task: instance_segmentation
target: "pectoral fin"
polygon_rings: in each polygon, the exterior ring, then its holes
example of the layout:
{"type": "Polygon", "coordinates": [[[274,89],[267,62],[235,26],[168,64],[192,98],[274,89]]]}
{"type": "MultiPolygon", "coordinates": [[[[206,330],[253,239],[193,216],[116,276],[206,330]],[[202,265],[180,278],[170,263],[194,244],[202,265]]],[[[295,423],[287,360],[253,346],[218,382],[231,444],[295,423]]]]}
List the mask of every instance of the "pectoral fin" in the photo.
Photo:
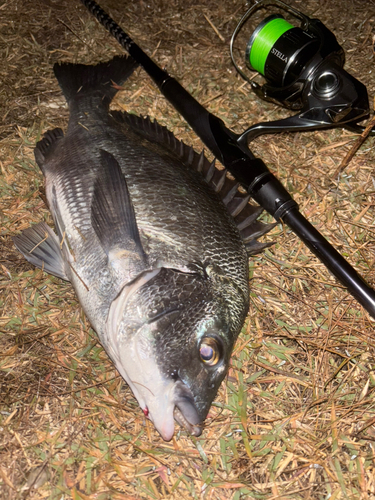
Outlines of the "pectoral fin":
{"type": "Polygon", "coordinates": [[[66,275],[64,261],[57,235],[54,232],[46,223],[42,222],[26,229],[19,235],[13,237],[16,248],[22,253],[28,262],[39,268],[64,280],[69,281],[69,279],[66,275]]]}
{"type": "Polygon", "coordinates": [[[134,210],[125,178],[117,161],[113,155],[104,150],[100,150],[101,160],[103,168],[100,171],[100,176],[96,179],[95,183],[91,209],[91,219],[94,230],[105,252],[109,255],[111,251],[118,250],[137,254],[144,261],[146,256],[142,246],[139,233],[134,210]]]}

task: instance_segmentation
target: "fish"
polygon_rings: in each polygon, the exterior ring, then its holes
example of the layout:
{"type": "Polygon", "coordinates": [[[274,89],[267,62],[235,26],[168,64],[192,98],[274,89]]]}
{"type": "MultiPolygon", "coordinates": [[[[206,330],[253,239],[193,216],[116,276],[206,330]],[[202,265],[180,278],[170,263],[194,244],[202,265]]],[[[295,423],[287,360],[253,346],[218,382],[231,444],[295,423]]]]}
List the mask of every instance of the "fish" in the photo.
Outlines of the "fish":
{"type": "Polygon", "coordinates": [[[47,131],[35,147],[35,159],[44,176],[46,195],[56,232],[44,222],[33,225],[13,237],[15,245],[28,261],[46,272],[71,283],[82,307],[108,356],[131,389],[141,408],[164,440],[170,441],[174,434],[176,421],[192,435],[199,436],[210,407],[227,372],[234,344],[242,327],[249,308],[249,254],[257,253],[270,244],[258,242],[257,238],[274,227],[258,220],[262,208],[249,204],[249,196],[240,192],[238,183],[206,158],[203,151],[200,155],[155,121],[129,113],[111,110],[110,104],[117,92],[138,66],[133,59],[125,56],[116,56],[109,61],[93,65],[56,63],[53,70],[69,106],[69,119],[66,132],[59,128],[47,131]]]}

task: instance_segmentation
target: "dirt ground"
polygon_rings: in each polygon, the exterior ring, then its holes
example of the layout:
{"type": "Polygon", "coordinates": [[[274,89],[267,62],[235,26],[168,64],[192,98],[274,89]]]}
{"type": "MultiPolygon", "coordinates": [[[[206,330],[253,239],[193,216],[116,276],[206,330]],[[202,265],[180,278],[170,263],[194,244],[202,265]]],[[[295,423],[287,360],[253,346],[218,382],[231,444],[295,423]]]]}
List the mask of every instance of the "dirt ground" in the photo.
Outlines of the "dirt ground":
{"type": "MultiPolygon", "coordinates": [[[[65,130],[69,113],[51,68],[56,61],[95,63],[124,52],[114,39],[92,18],[78,0],[6,0],[0,3],[0,269],[0,499],[222,499],[375,499],[375,360],[374,321],[286,226],[277,225],[267,239],[276,243],[262,254],[251,259],[251,309],[233,354],[231,369],[211,409],[201,438],[193,438],[181,429],[170,443],[165,443],[146,420],[132,394],[106,356],[81,309],[70,284],[32,268],[15,249],[11,237],[34,222],[53,222],[44,201],[43,176],[34,162],[33,149],[44,131],[59,126],[65,130]]],[[[229,40],[235,25],[246,9],[246,2],[175,0],[101,0],[101,5],[161,66],[166,68],[204,105],[237,132],[254,123],[287,116],[291,113],[258,99],[235,71],[229,58],[229,40]]],[[[265,136],[250,145],[291,192],[304,214],[375,288],[375,185],[373,137],[366,140],[339,177],[333,175],[359,136],[340,128],[333,130],[265,136]]],[[[324,22],[333,31],[346,52],[346,69],[367,86],[371,109],[375,91],[373,38],[375,34],[375,0],[291,0],[291,5],[324,22]]],[[[200,150],[203,145],[174,109],[166,102],[143,71],[138,69],[116,98],[115,107],[153,117],[174,132],[178,138],[200,150]]]]}

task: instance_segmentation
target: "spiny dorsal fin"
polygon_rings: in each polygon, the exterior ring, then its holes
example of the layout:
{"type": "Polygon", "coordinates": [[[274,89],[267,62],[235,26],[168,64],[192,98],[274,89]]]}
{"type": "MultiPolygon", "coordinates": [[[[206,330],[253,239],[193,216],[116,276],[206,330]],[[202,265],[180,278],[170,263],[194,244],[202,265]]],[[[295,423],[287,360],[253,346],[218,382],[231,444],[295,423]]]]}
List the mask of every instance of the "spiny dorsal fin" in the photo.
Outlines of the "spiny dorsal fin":
{"type": "Polygon", "coordinates": [[[237,192],[236,194],[228,204],[227,202],[227,207],[230,213],[233,217],[235,217],[241,213],[244,210],[250,199],[250,195],[244,195],[243,193],[237,192]]]}
{"type": "Polygon", "coordinates": [[[262,249],[273,244],[251,244],[251,233],[254,232],[253,239],[268,232],[276,224],[265,224],[256,220],[263,211],[261,207],[249,203],[250,196],[238,190],[240,185],[236,180],[230,178],[225,169],[219,170],[215,164],[215,159],[212,163],[205,157],[204,152],[198,153],[191,147],[176,138],[173,133],[156,121],[151,121],[149,117],[143,118],[139,116],[118,111],[112,111],[111,115],[119,124],[123,123],[151,142],[160,144],[180,159],[184,164],[201,173],[206,182],[218,193],[229,212],[234,218],[243,237],[246,246],[250,254],[257,253],[262,249]]]}
{"type": "Polygon", "coordinates": [[[274,227],[275,227],[276,223],[271,223],[267,224],[257,220],[245,228],[240,231],[242,237],[244,242],[247,243],[252,239],[256,239],[262,236],[268,232],[274,227]]]}
{"type": "Polygon", "coordinates": [[[65,273],[65,268],[64,261],[57,236],[51,228],[46,223],[42,222],[26,229],[20,234],[13,237],[13,240],[16,247],[31,264],[47,272],[65,280],[70,281],[65,273]]]}
{"type": "Polygon", "coordinates": [[[245,246],[247,253],[249,256],[254,255],[261,253],[264,249],[274,245],[274,242],[262,243],[259,242],[255,239],[251,239],[248,243],[245,243],[245,246]]]}
{"type": "Polygon", "coordinates": [[[262,207],[249,204],[249,206],[235,217],[235,221],[237,226],[240,231],[244,229],[255,221],[256,221],[263,211],[262,207]]]}

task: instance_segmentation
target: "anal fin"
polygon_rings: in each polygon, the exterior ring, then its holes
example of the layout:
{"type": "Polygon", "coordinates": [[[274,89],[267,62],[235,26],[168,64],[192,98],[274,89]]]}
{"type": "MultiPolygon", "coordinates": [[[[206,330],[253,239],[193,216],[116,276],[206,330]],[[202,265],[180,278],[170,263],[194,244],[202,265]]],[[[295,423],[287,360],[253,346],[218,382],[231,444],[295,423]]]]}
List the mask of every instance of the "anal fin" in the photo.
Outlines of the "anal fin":
{"type": "Polygon", "coordinates": [[[61,128],[56,128],[46,132],[43,137],[36,145],[34,153],[36,161],[45,176],[45,170],[44,166],[47,159],[53,152],[59,140],[61,140],[64,136],[63,132],[61,128]]]}
{"type": "Polygon", "coordinates": [[[54,232],[46,223],[42,222],[26,229],[19,235],[12,237],[16,247],[24,256],[28,262],[41,269],[62,279],[69,281],[69,279],[66,275],[64,261],[57,235],[54,232]]]}

